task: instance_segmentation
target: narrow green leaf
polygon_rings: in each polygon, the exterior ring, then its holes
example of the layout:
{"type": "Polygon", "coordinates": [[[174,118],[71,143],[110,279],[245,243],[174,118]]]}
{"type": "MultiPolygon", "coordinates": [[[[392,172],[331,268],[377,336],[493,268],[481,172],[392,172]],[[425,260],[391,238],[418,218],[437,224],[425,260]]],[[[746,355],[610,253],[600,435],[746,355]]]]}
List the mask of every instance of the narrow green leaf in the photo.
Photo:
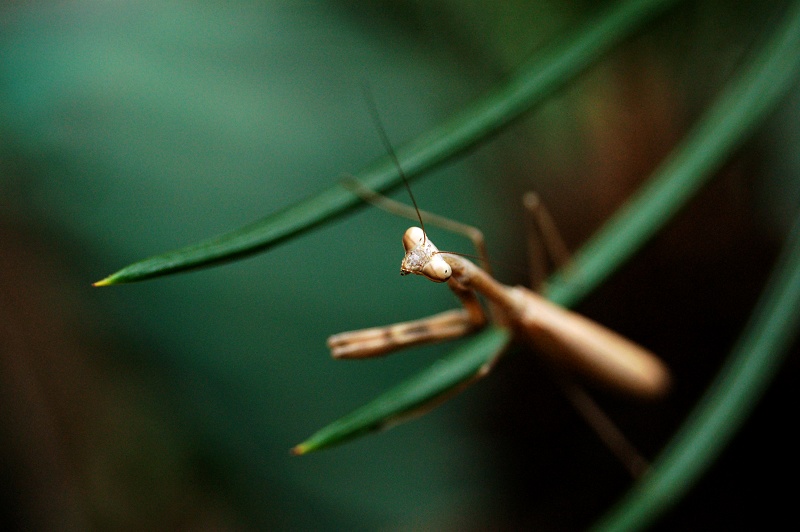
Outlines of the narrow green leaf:
{"type": "Polygon", "coordinates": [[[420,373],[346,416],[321,429],[305,441],[292,449],[293,454],[303,454],[338,444],[363,434],[385,428],[418,411],[422,410],[434,403],[449,391],[457,390],[462,385],[477,375],[486,364],[491,363],[511,339],[509,331],[495,327],[490,327],[477,335],[468,343],[420,373]]]}
{"type": "MultiPolygon", "coordinates": [[[[615,4],[548,47],[519,69],[517,74],[493,92],[479,99],[459,114],[398,149],[397,156],[408,177],[412,178],[439,165],[481,142],[563,86],[613,47],[660,13],[675,4],[679,0],[627,0],[615,4]]],[[[322,223],[351,209],[361,201],[345,188],[337,184],[307,199],[233,232],[193,245],[134,263],[96,283],[101,286],[131,282],[219,263],[259,252],[322,223]]],[[[400,178],[389,157],[383,157],[356,173],[355,177],[374,190],[384,192],[400,183],[400,178]]]]}
{"type": "MultiPolygon", "coordinates": [[[[617,505],[594,526],[597,531],[620,531],[644,529],[680,500],[713,462],[751,412],[775,375],[800,326],[800,216],[793,230],[751,318],[713,383],[653,465],[650,473],[637,483],[617,505]]],[[[740,139],[756,127],[794,85],[800,69],[800,2],[794,2],[769,41],[743,72],[742,76],[728,88],[718,104],[710,111],[708,120],[684,144],[687,154],[678,153],[670,163],[678,168],[672,172],[679,175],[681,165],[710,172],[717,167],[719,159],[739,143],[740,139]],[[701,137],[709,137],[709,154],[693,153],[702,147],[701,137]]],[[[571,293],[564,291],[563,299],[579,297],[583,287],[578,287],[571,293]]],[[[656,209],[662,212],[675,211],[669,204],[656,209]]],[[[645,235],[650,229],[640,228],[634,232],[645,235]]],[[[696,188],[688,183],[685,188],[696,188]]],[[[679,187],[674,193],[682,194],[679,187]]]]}
{"type": "Polygon", "coordinates": [[[647,475],[629,491],[625,498],[596,525],[596,530],[611,531],[644,529],[679,500],[714,461],[757,404],[779,367],[792,342],[797,336],[800,325],[800,216],[793,231],[747,326],[717,377],[693,411],[654,464],[651,473],[647,475]]]}
{"type": "Polygon", "coordinates": [[[751,59],[735,78],[729,82],[710,108],[705,112],[697,124],[659,167],[648,181],[573,257],[572,268],[549,280],[547,296],[554,301],[569,307],[581,299],[629,258],[650,238],[711,179],[729,157],[765,120],[794,86],[800,69],[800,33],[795,12],[790,12],[782,25],[765,46],[751,55],[751,59]]]}

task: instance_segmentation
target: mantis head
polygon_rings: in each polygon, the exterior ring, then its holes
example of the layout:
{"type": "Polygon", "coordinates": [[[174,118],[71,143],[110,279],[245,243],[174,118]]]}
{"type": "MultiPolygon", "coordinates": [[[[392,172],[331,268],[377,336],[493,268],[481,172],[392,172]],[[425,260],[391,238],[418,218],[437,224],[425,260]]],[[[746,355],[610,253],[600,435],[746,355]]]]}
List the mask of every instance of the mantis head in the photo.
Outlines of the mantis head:
{"type": "Polygon", "coordinates": [[[423,276],[434,282],[446,282],[452,274],[452,269],[439,252],[438,248],[427,238],[424,230],[418,227],[411,227],[404,233],[403,243],[406,253],[401,265],[401,275],[414,274],[423,276]]]}

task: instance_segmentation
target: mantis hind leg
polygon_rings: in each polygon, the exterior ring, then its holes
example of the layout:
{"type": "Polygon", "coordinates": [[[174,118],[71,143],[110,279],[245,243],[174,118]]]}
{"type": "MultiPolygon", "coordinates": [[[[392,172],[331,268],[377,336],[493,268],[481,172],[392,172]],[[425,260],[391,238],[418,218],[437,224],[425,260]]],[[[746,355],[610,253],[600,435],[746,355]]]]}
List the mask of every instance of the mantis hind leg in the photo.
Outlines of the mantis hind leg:
{"type": "Polygon", "coordinates": [[[556,379],[567,400],[606,447],[618,460],[633,478],[640,478],[649,468],[649,463],[626,436],[618,426],[596,402],[583,387],[566,377],[560,378],[556,379]]]}
{"type": "MultiPolygon", "coordinates": [[[[567,400],[597,436],[634,478],[641,476],[649,468],[649,463],[641,454],[604,410],[596,402],[586,390],[567,375],[551,366],[553,377],[558,384],[567,400]]],[[[540,291],[549,272],[569,265],[570,254],[557,228],[553,219],[536,193],[528,191],[523,198],[526,215],[527,246],[529,257],[531,286],[533,290],[540,291]]]]}
{"type": "Polygon", "coordinates": [[[566,266],[569,262],[570,254],[560,234],[552,217],[536,193],[527,191],[523,198],[526,216],[527,249],[528,250],[531,288],[535,291],[540,291],[549,273],[554,270],[566,266]]]}

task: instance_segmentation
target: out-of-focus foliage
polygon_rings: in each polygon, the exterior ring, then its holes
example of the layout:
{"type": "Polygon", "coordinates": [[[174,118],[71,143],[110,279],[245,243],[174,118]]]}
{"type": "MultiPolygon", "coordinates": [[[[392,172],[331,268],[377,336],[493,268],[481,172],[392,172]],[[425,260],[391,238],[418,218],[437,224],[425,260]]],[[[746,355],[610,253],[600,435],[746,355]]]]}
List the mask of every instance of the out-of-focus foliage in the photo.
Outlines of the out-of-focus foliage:
{"type": "MultiPolygon", "coordinates": [[[[313,193],[382,152],[358,88],[369,79],[392,139],[399,143],[460,109],[563,28],[593,13],[594,2],[536,2],[294,3],[250,2],[190,4],[71,1],[5,3],[0,8],[0,333],[3,469],[8,523],[43,528],[159,529],[192,528],[374,529],[379,527],[460,528],[494,523],[568,529],[587,524],[626,488],[624,474],[520,356],[490,382],[415,423],[378,437],[302,459],[288,457],[288,448],[312,430],[429,363],[444,351],[436,347],[363,365],[330,361],[324,345],[327,334],[426,315],[455,305],[445,290],[396,276],[405,222],[368,208],[248,261],[111,291],[93,291],[88,284],[123,264],[233,229],[313,193]]],[[[524,264],[518,201],[523,189],[539,189],[573,246],[585,239],[659,161],[733,72],[745,49],[780,16],[783,2],[688,2],[617,52],[527,120],[466,159],[414,184],[421,206],[485,228],[493,255],[503,262],[524,264]]],[[[665,406],[630,405],[603,398],[647,452],[655,452],[703,388],[754,301],[787,215],[797,203],[797,95],[688,214],[583,310],[664,354],[682,378],[676,396],[665,406]]],[[[718,506],[687,501],[686,511],[713,512],[718,506]]],[[[442,248],[465,248],[457,237],[441,236],[442,248]]]]}

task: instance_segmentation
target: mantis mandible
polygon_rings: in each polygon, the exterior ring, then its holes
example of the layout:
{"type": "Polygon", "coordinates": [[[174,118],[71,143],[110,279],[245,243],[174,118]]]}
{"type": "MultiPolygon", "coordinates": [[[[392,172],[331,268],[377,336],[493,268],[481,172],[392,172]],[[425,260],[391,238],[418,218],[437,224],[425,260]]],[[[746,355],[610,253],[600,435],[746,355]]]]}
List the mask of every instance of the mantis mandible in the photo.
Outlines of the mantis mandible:
{"type": "MultiPolygon", "coordinates": [[[[426,213],[424,218],[436,225],[465,234],[474,241],[483,267],[479,267],[459,253],[439,250],[428,236],[424,228],[423,218],[398,159],[378,118],[375,106],[371,101],[373,115],[386,148],[405,184],[413,204],[413,208],[377,194],[353,179],[344,181],[345,185],[365,200],[393,213],[419,220],[420,226],[407,229],[402,240],[405,252],[401,265],[401,275],[417,274],[437,283],[446,283],[463,305],[462,309],[448,311],[418,320],[342,333],[329,337],[328,343],[332,356],[338,359],[357,359],[383,355],[409,346],[457,338],[481,329],[490,320],[513,331],[515,336],[529,345],[562,372],[577,373],[609,388],[640,398],[658,398],[669,390],[670,374],[664,363],[650,351],[590,319],[552,303],[527,287],[503,285],[491,275],[482,235],[478,229],[426,213]],[[489,312],[485,312],[478,298],[478,293],[488,302],[489,312]]],[[[603,440],[636,477],[646,468],[646,462],[581,387],[560,378],[568,398],[603,440]]],[[[523,200],[530,219],[541,235],[547,250],[554,255],[565,255],[566,249],[553,233],[554,224],[534,194],[528,192],[523,200]]],[[[489,373],[501,352],[474,377],[479,378],[489,373]]]]}

